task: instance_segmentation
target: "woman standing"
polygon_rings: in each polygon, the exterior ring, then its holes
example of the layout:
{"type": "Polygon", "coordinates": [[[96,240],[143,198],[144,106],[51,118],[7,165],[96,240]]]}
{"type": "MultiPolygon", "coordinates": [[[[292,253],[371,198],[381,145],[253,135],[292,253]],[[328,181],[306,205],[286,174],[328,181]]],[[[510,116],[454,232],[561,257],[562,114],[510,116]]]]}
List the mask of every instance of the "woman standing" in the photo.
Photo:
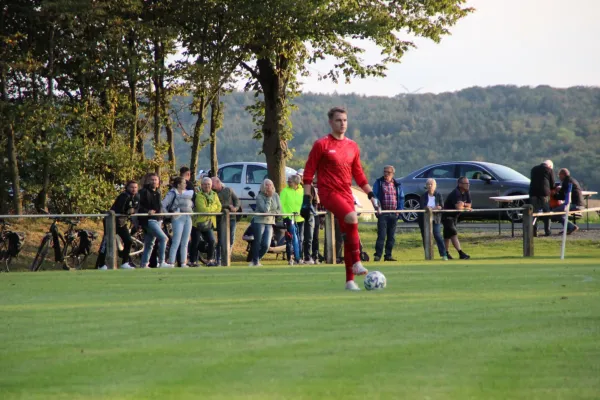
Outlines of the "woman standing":
{"type": "MultiPolygon", "coordinates": [[[[207,266],[216,266],[217,264],[214,259],[215,239],[212,229],[216,227],[216,216],[195,216],[194,223],[195,234],[193,239],[190,259],[193,265],[197,265],[198,257],[198,247],[202,237],[207,244],[207,257],[208,261],[207,266]]],[[[208,177],[204,177],[201,182],[201,191],[196,195],[195,206],[195,211],[201,213],[220,213],[222,207],[216,192],[212,190],[212,180],[208,177]]]]}
{"type": "MultiPolygon", "coordinates": [[[[260,260],[267,252],[269,248],[273,231],[273,224],[275,224],[275,216],[254,216],[252,223],[254,238],[252,245],[252,262],[248,265],[253,266],[261,266],[260,260]]],[[[259,194],[256,199],[256,212],[260,213],[281,214],[281,205],[279,196],[275,191],[274,183],[269,179],[265,179],[261,185],[259,194]]]]}
{"type": "MultiPolygon", "coordinates": [[[[168,264],[175,264],[178,250],[180,255],[180,266],[183,268],[187,267],[187,253],[192,225],[192,220],[191,215],[179,215],[171,217],[172,232],[171,243],[168,260],[168,264]]],[[[167,194],[163,200],[162,205],[165,210],[170,213],[191,213],[194,205],[192,199],[194,194],[194,190],[186,190],[186,180],[180,176],[173,179],[173,185],[171,190],[167,194]]]]}
{"type": "MultiPolygon", "coordinates": [[[[437,184],[435,180],[429,177],[426,182],[426,187],[427,191],[420,196],[420,208],[424,209],[428,207],[434,210],[439,210],[443,209],[443,204],[444,204],[442,195],[436,190],[437,184]]],[[[440,256],[444,260],[448,260],[444,243],[441,232],[441,213],[433,213],[433,233],[438,249],[440,256]]],[[[418,213],[418,221],[423,241],[424,239],[424,213],[418,213]]]]}

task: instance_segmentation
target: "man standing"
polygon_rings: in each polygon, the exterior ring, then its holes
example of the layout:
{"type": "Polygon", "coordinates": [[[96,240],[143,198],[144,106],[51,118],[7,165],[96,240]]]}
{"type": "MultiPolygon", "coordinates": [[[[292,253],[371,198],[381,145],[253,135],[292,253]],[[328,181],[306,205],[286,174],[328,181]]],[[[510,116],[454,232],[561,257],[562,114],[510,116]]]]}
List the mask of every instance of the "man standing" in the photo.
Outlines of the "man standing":
{"type": "MultiPolygon", "coordinates": [[[[580,185],[577,180],[576,180],[570,176],[570,172],[566,167],[559,170],[559,178],[561,181],[561,187],[558,193],[555,194],[554,198],[558,200],[565,200],[566,203],[569,184],[571,186],[571,193],[569,205],[569,211],[579,210],[584,208],[582,192],[580,185]]],[[[579,230],[579,227],[569,221],[568,220],[568,214],[565,214],[562,219],[564,226],[564,220],[566,217],[568,222],[567,227],[567,234],[569,235],[579,230]]],[[[565,211],[565,204],[563,204],[555,208],[551,211],[565,211]]]]}
{"type": "MultiPolygon", "coordinates": [[[[462,251],[460,243],[458,239],[458,234],[456,225],[460,213],[443,213],[442,221],[444,229],[443,230],[443,234],[445,242],[446,255],[449,260],[453,259],[448,250],[451,241],[456,250],[458,251],[460,258],[465,260],[470,258],[470,256],[462,251]]],[[[468,179],[463,176],[458,179],[458,187],[450,193],[445,202],[444,209],[453,210],[469,210],[472,208],[472,204],[469,189],[470,184],[468,179]]]]}
{"type": "MultiPolygon", "coordinates": [[[[233,190],[225,186],[218,177],[212,177],[212,189],[217,193],[221,206],[221,211],[229,210],[231,212],[235,212],[239,209],[240,205],[239,199],[233,190]]],[[[222,221],[223,217],[217,217],[217,233],[218,231],[217,258],[219,264],[220,262],[222,239],[224,235],[222,231],[222,221]]],[[[236,216],[230,216],[230,248],[232,248],[234,243],[236,226],[236,216]]]]}
{"type": "Polygon", "coordinates": [[[345,137],[345,133],[347,129],[347,113],[345,109],[336,106],[327,113],[331,129],[331,133],[315,142],[310,152],[304,171],[304,196],[300,214],[305,218],[310,217],[311,201],[311,189],[314,176],[317,172],[319,195],[321,202],[326,209],[330,211],[339,219],[341,231],[345,234],[344,251],[344,258],[346,270],[346,289],[356,291],[361,290],[354,281],[354,275],[365,275],[368,271],[362,264],[360,260],[360,240],[358,230],[358,218],[355,208],[351,188],[353,178],[360,187],[367,193],[375,208],[379,210],[379,203],[367,181],[360,162],[360,153],[357,143],[345,137]]]}
{"type": "MultiPolygon", "coordinates": [[[[395,169],[392,165],[388,165],[384,167],[383,176],[377,179],[374,184],[373,189],[374,194],[381,204],[381,210],[402,210],[404,207],[404,195],[401,184],[394,179],[395,169]]],[[[395,242],[396,227],[399,215],[394,213],[384,213],[377,216],[377,238],[375,248],[374,261],[380,261],[384,246],[385,240],[385,252],[384,261],[398,261],[391,256],[395,242]]]]}
{"type": "Polygon", "coordinates": [[[165,251],[168,238],[161,228],[162,221],[162,217],[153,215],[162,212],[161,194],[159,193],[160,180],[157,174],[152,173],[148,175],[148,182],[140,191],[139,195],[140,199],[139,208],[139,213],[146,213],[150,216],[139,218],[140,223],[144,230],[144,249],[141,262],[141,268],[149,268],[150,257],[156,241],[158,241],[158,268],[173,268],[173,264],[168,264],[165,260],[165,251]]]}
{"type": "Polygon", "coordinates": [[[186,190],[194,190],[195,193],[194,181],[191,180],[191,172],[190,168],[186,166],[182,166],[180,169],[180,177],[184,178],[186,181],[186,190]]]}
{"type": "MultiPolygon", "coordinates": [[[[551,191],[554,187],[553,161],[547,160],[531,169],[529,193],[529,202],[533,207],[535,212],[546,212],[550,211],[549,202],[551,191]]],[[[550,221],[550,217],[540,217],[544,224],[545,236],[551,236],[550,221]]],[[[537,220],[534,226],[534,236],[537,236],[537,220]]]]}

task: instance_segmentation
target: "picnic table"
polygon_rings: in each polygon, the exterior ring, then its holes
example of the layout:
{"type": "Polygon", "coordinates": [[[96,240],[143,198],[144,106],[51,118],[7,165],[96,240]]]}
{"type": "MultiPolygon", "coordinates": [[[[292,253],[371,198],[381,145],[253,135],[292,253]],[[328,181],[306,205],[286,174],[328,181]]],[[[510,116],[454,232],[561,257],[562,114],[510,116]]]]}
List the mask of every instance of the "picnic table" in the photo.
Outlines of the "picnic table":
{"type": "MultiPolygon", "coordinates": [[[[520,200],[528,200],[530,195],[512,195],[508,196],[493,196],[489,198],[501,204],[510,204],[520,200]]],[[[582,191],[582,195],[585,199],[586,203],[586,210],[588,207],[589,197],[599,194],[595,191],[582,191]]],[[[514,238],[514,220],[512,217],[511,220],[512,235],[514,238]]],[[[586,212],[586,220],[587,228],[589,231],[589,216],[586,212]]],[[[499,235],[501,232],[501,220],[500,222],[501,213],[499,213],[499,235]]]]}

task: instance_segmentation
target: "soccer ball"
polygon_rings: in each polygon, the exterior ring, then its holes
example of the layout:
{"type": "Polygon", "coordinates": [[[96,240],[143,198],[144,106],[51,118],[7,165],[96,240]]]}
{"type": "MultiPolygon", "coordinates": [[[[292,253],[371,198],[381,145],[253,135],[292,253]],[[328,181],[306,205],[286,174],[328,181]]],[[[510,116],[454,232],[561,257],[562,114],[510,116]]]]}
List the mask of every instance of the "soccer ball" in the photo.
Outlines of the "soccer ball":
{"type": "Polygon", "coordinates": [[[367,290],[373,290],[384,289],[386,286],[386,278],[380,271],[374,271],[367,274],[364,280],[364,285],[367,290]]]}

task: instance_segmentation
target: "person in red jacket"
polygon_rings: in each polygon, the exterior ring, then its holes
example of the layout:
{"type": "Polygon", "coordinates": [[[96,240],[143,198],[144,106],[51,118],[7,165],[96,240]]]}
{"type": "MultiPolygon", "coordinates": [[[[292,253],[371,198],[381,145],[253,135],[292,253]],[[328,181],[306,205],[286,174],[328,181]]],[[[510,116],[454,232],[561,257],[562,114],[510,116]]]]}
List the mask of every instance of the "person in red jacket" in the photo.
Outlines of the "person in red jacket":
{"type": "Polygon", "coordinates": [[[311,187],[315,173],[318,177],[318,192],[321,204],[339,219],[341,231],[345,235],[344,246],[344,258],[346,270],[346,289],[354,291],[360,290],[354,279],[354,275],[365,275],[368,271],[362,264],[360,260],[360,240],[358,230],[358,218],[354,205],[354,200],[351,189],[352,177],[367,195],[377,211],[380,203],[374,195],[361,166],[360,157],[360,151],[357,143],[345,137],[348,122],[346,109],[335,107],[328,112],[329,123],[331,127],[331,133],[315,142],[310,152],[305,166],[303,179],[304,187],[304,198],[300,214],[305,218],[310,217],[311,199],[311,187]]]}

